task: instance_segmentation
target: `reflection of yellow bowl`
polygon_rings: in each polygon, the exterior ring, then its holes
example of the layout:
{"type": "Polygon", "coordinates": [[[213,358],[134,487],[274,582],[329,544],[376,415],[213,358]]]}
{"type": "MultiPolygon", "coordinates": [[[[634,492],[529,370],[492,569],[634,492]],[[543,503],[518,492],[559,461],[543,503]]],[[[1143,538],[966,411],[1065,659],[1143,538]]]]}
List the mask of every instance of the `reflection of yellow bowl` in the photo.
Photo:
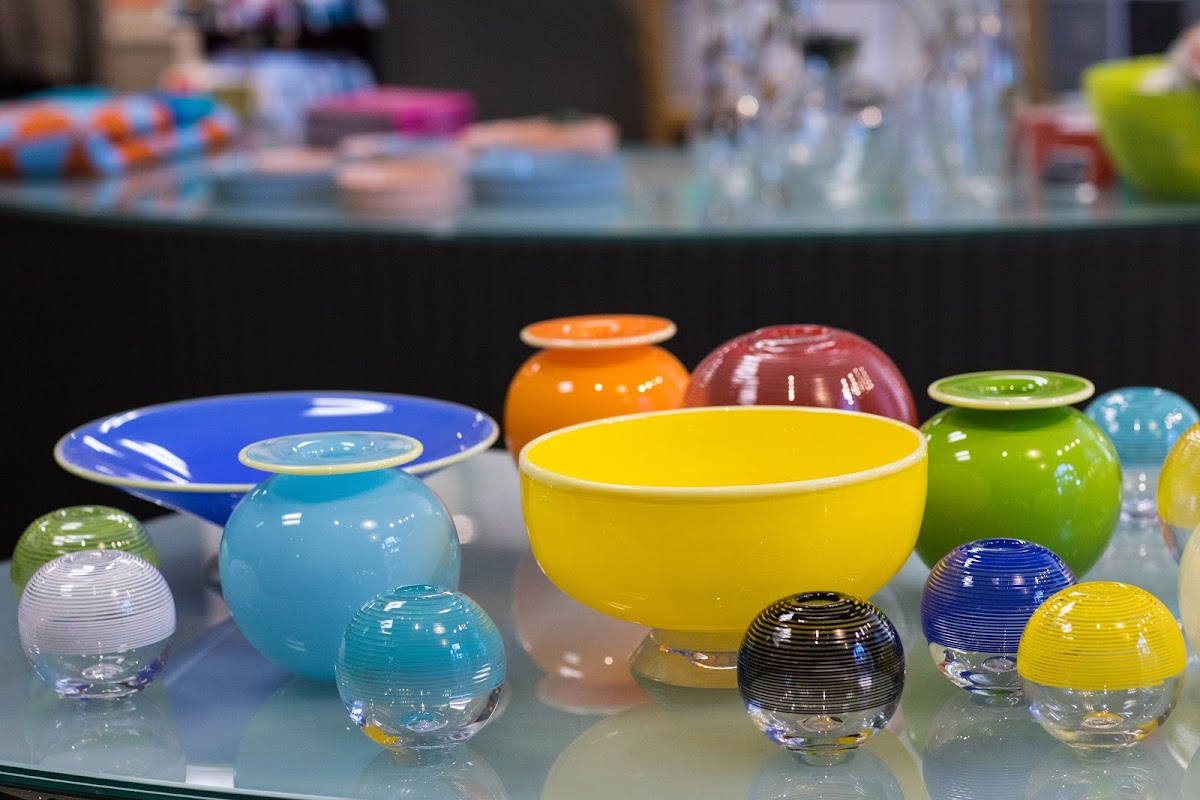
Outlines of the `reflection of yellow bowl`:
{"type": "Polygon", "coordinates": [[[732,651],[754,615],[779,597],[805,590],[838,590],[865,598],[879,589],[901,568],[914,546],[924,506],[926,483],[925,437],[909,425],[873,415],[807,407],[749,406],[674,410],[600,420],[555,431],[530,443],[520,454],[522,503],[533,552],[548,577],[568,595],[603,613],[673,633],[674,641],[713,639],[705,634],[731,635],[732,651]]]}

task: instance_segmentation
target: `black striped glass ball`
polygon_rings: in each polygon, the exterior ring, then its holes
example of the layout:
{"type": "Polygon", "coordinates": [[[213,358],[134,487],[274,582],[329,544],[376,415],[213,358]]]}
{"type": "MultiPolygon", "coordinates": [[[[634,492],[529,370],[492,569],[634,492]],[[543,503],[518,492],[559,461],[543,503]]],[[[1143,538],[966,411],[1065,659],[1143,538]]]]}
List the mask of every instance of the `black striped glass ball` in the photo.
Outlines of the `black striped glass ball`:
{"type": "Polygon", "coordinates": [[[737,670],[739,691],[755,724],[772,740],[789,749],[813,756],[839,757],[887,725],[897,707],[903,689],[905,664],[903,647],[895,627],[877,607],[867,601],[837,592],[811,592],[784,597],[763,610],[750,625],[739,651],[737,670]]]}

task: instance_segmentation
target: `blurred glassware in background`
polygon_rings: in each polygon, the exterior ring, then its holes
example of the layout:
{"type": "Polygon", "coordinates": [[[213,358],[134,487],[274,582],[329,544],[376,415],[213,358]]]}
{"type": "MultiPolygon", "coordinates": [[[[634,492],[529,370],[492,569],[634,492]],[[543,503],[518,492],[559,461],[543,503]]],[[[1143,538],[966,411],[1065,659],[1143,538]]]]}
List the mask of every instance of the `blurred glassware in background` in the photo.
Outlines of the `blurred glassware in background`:
{"type": "Polygon", "coordinates": [[[743,211],[886,209],[926,196],[930,202],[955,202],[964,198],[985,206],[1001,205],[1010,195],[1018,165],[1013,123],[1023,87],[1020,48],[1024,16],[1015,0],[889,0],[830,3],[819,0],[707,0],[701,31],[702,90],[690,135],[694,163],[714,204],[743,211]]]}
{"type": "Polygon", "coordinates": [[[812,0],[709,0],[702,32],[702,94],[690,135],[697,168],[709,179],[711,191],[722,199],[775,207],[796,205],[846,208],[871,199],[872,191],[888,184],[892,130],[884,124],[887,102],[881,91],[856,79],[851,70],[859,51],[859,36],[823,26],[823,4],[812,0]]]}
{"type": "Polygon", "coordinates": [[[1008,199],[1015,175],[1017,161],[1012,130],[1016,110],[1023,93],[1022,59],[1019,51],[1024,17],[1016,0],[903,0],[922,31],[927,73],[911,99],[908,135],[915,179],[986,205],[998,205],[1008,199]]]}

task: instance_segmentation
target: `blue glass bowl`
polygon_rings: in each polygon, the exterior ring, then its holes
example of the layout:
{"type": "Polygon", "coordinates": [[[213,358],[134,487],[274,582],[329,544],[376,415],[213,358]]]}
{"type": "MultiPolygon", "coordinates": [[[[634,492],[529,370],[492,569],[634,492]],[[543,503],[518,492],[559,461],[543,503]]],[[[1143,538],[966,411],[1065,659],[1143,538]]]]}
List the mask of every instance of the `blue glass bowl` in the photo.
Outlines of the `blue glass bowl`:
{"type": "Polygon", "coordinates": [[[491,417],[473,408],[437,399],[406,395],[339,391],[298,391],[217,396],[164,404],[123,412],[85,424],[62,437],[54,448],[55,459],[64,469],[88,480],[117,487],[133,495],[176,511],[186,512],[223,526],[242,496],[269,475],[239,462],[238,453],[250,443],[278,436],[344,430],[367,430],[400,433],[414,437],[425,447],[421,456],[403,467],[408,473],[425,476],[489,448],[498,437],[498,425],[491,417]]]}

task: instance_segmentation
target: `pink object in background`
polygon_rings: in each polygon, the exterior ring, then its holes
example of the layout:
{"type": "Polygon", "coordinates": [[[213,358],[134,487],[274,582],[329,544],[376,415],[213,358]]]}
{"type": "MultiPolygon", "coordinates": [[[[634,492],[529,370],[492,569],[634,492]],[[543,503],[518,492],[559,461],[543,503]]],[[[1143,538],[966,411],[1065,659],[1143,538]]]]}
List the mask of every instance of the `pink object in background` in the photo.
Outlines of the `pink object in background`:
{"type": "Polygon", "coordinates": [[[325,99],[309,107],[305,115],[306,142],[315,146],[334,146],[345,136],[364,133],[398,133],[412,136],[445,137],[456,135],[472,122],[475,116],[475,101],[473,95],[466,91],[392,87],[377,87],[325,99]]]}
{"type": "Polygon", "coordinates": [[[473,153],[491,148],[520,149],[538,152],[573,152],[606,155],[616,152],[620,137],[619,128],[611,118],[596,115],[578,119],[558,121],[547,117],[535,117],[494,120],[472,124],[463,132],[462,141],[467,150],[473,153]]]}
{"type": "Polygon", "coordinates": [[[912,394],[902,374],[888,356],[871,342],[851,332],[821,325],[799,324],[767,327],[736,337],[715,349],[694,369],[684,401],[684,407],[727,405],[791,405],[833,408],[877,414],[916,426],[918,421],[912,394]]]}

